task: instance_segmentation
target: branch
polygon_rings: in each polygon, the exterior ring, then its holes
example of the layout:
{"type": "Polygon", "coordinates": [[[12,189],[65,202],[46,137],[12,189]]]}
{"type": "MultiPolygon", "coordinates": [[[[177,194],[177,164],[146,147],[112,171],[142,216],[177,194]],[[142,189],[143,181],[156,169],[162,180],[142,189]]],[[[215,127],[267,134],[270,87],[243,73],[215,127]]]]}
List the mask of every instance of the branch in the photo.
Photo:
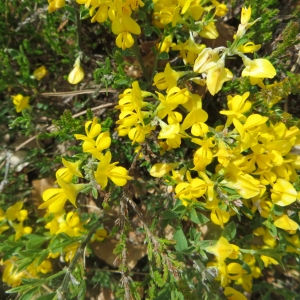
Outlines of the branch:
{"type": "MultiPolygon", "coordinates": [[[[24,142],[17,147],[16,147],[15,151],[17,151],[21,149],[31,142],[32,141],[36,139],[39,135],[38,133],[37,135],[35,135],[24,142]]],[[[104,104],[97,106],[93,108],[91,108],[92,111],[96,111],[95,110],[107,107],[114,106],[117,104],[115,103],[108,103],[104,104]]],[[[74,115],[71,116],[74,118],[75,118],[85,114],[88,111],[86,110],[83,111],[78,113],[74,115]]],[[[53,125],[51,125],[46,128],[46,131],[48,131],[55,128],[55,126],[53,125]]]]}
{"type": "Polygon", "coordinates": [[[5,173],[4,178],[0,184],[0,191],[1,193],[4,187],[8,182],[8,180],[7,180],[10,167],[10,161],[12,156],[12,152],[11,151],[7,151],[6,154],[5,161],[6,159],[5,168],[5,173]]]}
{"type": "Polygon", "coordinates": [[[63,281],[61,285],[57,290],[57,296],[59,300],[67,299],[66,294],[68,289],[68,285],[71,279],[72,273],[75,268],[78,261],[82,256],[84,252],[84,250],[87,245],[92,237],[95,231],[96,231],[100,224],[100,219],[103,215],[100,215],[97,220],[97,221],[90,230],[86,237],[77,250],[70,264],[66,269],[67,269],[63,281]]]}

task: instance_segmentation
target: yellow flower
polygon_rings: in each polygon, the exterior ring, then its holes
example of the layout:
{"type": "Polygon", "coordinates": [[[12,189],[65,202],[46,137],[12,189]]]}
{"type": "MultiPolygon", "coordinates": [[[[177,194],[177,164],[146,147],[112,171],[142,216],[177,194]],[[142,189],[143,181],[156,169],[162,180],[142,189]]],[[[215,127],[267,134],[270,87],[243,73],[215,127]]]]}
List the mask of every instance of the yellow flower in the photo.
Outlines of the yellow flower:
{"type": "Polygon", "coordinates": [[[168,123],[170,124],[177,123],[182,121],[182,116],[181,114],[177,112],[173,112],[174,108],[175,110],[179,104],[183,104],[187,102],[188,100],[188,93],[186,89],[181,89],[177,87],[173,87],[169,89],[168,90],[167,95],[166,97],[160,93],[157,92],[160,102],[160,103],[156,110],[156,114],[160,119],[164,119],[167,114],[168,116],[168,123]]]}
{"type": "Polygon", "coordinates": [[[265,268],[269,267],[268,266],[272,264],[277,265],[279,264],[278,261],[277,261],[274,259],[268,256],[262,255],[260,257],[264,263],[265,268]]]}
{"type": "Polygon", "coordinates": [[[66,217],[66,220],[60,223],[59,226],[59,230],[55,233],[58,234],[62,232],[66,233],[68,236],[73,237],[80,236],[82,231],[83,231],[83,226],[80,220],[80,217],[77,212],[69,212],[66,217]]]}
{"type": "Polygon", "coordinates": [[[57,9],[61,8],[65,6],[65,0],[48,0],[49,5],[48,8],[48,12],[51,13],[57,10],[57,9]]]}
{"type": "Polygon", "coordinates": [[[101,189],[103,189],[107,186],[108,180],[108,178],[112,180],[117,186],[124,186],[127,182],[127,181],[132,179],[132,177],[128,176],[128,171],[124,168],[119,166],[118,168],[116,165],[118,162],[111,164],[110,163],[112,157],[111,152],[108,151],[103,157],[99,163],[97,169],[98,170],[94,172],[97,183],[101,186],[101,189]]]}
{"type": "Polygon", "coordinates": [[[56,175],[57,181],[60,188],[52,188],[48,189],[43,193],[42,197],[45,202],[38,207],[38,209],[43,209],[48,208],[50,212],[56,213],[62,210],[67,200],[69,200],[76,208],[76,198],[79,192],[86,187],[86,184],[76,184],[68,183],[61,178],[57,173],[56,175]]]}
{"type": "Polygon", "coordinates": [[[242,57],[245,68],[242,73],[242,77],[249,76],[255,78],[272,78],[276,75],[276,71],[272,64],[266,59],[256,59],[252,60],[247,57],[243,55],[242,57]]]}
{"type": "Polygon", "coordinates": [[[83,176],[79,168],[82,162],[82,161],[71,162],[66,160],[63,158],[62,157],[62,162],[65,167],[58,170],[57,173],[61,178],[67,182],[71,182],[73,178],[73,175],[83,178],[83,176]]]}
{"type": "Polygon", "coordinates": [[[262,227],[258,227],[260,228],[257,228],[253,231],[254,235],[259,236],[263,236],[263,240],[265,244],[269,247],[274,248],[276,245],[276,239],[271,234],[269,230],[269,229],[262,227]]]}
{"type": "Polygon", "coordinates": [[[262,186],[260,185],[260,181],[255,179],[250,175],[241,173],[242,174],[237,174],[236,178],[232,178],[232,180],[228,179],[229,180],[223,180],[221,183],[226,186],[230,188],[235,189],[243,198],[248,199],[249,199],[259,194],[261,190],[262,186]]]}
{"type": "Polygon", "coordinates": [[[202,196],[206,193],[207,189],[208,186],[206,182],[199,178],[191,178],[189,170],[186,174],[189,182],[181,182],[175,187],[176,197],[177,197],[182,201],[183,205],[187,206],[189,203],[189,201],[196,201],[196,198],[198,198],[202,196]]]}
{"type": "Polygon", "coordinates": [[[300,254],[300,240],[297,234],[287,237],[286,238],[286,239],[291,245],[288,244],[286,248],[286,252],[295,253],[300,254]]]}
{"type": "Polygon", "coordinates": [[[243,294],[232,288],[227,286],[228,287],[225,287],[224,293],[228,300],[247,300],[247,299],[243,294]]]}
{"type": "MultiPolygon", "coordinates": [[[[93,23],[97,21],[97,22],[102,23],[106,21],[108,17],[109,7],[109,5],[108,5],[110,1],[99,1],[95,2],[95,0],[93,0],[92,3],[92,8],[91,6],[89,13],[90,11],[91,21],[93,23]],[[98,9],[96,13],[94,13],[96,9],[98,9]]],[[[85,4],[87,5],[87,1],[85,4]]]]}
{"type": "Polygon", "coordinates": [[[235,250],[234,245],[229,243],[226,238],[225,238],[221,236],[220,238],[214,246],[210,246],[205,249],[206,251],[215,255],[219,263],[223,263],[225,259],[229,257],[235,250]]]}
{"type": "Polygon", "coordinates": [[[123,14],[123,15],[114,19],[111,26],[112,30],[113,33],[117,35],[116,42],[117,46],[123,50],[127,48],[129,48],[134,44],[134,40],[131,34],[132,33],[138,35],[142,32],[141,31],[140,27],[129,15],[123,14]]]}
{"type": "MultiPolygon", "coordinates": [[[[209,141],[202,146],[204,147],[199,148],[195,153],[194,155],[193,162],[195,166],[193,169],[199,172],[200,171],[204,171],[207,165],[208,165],[212,162],[213,158],[213,154],[211,150],[208,148],[212,147],[210,143],[210,141],[209,141]]],[[[192,139],[193,143],[195,140],[196,139],[192,139]]]]}
{"type": "Polygon", "coordinates": [[[19,94],[15,95],[17,96],[12,96],[13,100],[13,104],[16,106],[16,110],[18,113],[25,109],[28,109],[30,107],[29,104],[29,96],[24,97],[23,95],[19,94]]]}
{"type": "Polygon", "coordinates": [[[75,62],[74,67],[70,73],[69,72],[68,78],[68,82],[71,84],[76,84],[80,82],[84,77],[84,72],[81,66],[80,65],[80,60],[78,57],[75,62]]]}
{"type": "Polygon", "coordinates": [[[239,46],[237,50],[240,52],[245,53],[252,53],[259,50],[261,47],[261,45],[260,44],[256,45],[252,42],[247,42],[246,44],[242,45],[239,46]]]}
{"type": "Polygon", "coordinates": [[[48,274],[46,273],[52,272],[52,264],[50,260],[45,260],[38,266],[37,267],[37,272],[43,273],[44,274],[48,274]]]}
{"type": "Polygon", "coordinates": [[[273,186],[273,189],[271,189],[271,195],[272,201],[276,204],[280,206],[286,206],[296,201],[297,197],[297,192],[290,182],[284,179],[280,178],[278,178],[276,182],[273,186]]]}
{"type": "Polygon", "coordinates": [[[179,165],[179,163],[158,163],[153,165],[150,171],[150,175],[154,177],[160,178],[167,174],[168,173],[179,165]]]}
{"type": "Polygon", "coordinates": [[[83,152],[88,152],[92,154],[95,157],[100,160],[102,157],[102,151],[110,147],[111,143],[111,139],[109,131],[104,132],[100,133],[95,142],[92,143],[88,141],[85,141],[82,146],[83,150],[83,152]]]}
{"type": "Polygon", "coordinates": [[[17,219],[20,222],[22,222],[28,218],[28,211],[23,209],[22,211],[23,203],[24,202],[18,202],[11,206],[9,207],[6,212],[6,217],[8,220],[13,221],[17,219]]]}
{"type": "Polygon", "coordinates": [[[274,220],[274,225],[278,228],[280,228],[284,230],[289,231],[297,230],[299,228],[299,224],[294,221],[291,219],[285,214],[284,214],[280,217],[275,221],[274,220]]]}
{"type": "Polygon", "coordinates": [[[241,96],[239,95],[235,95],[234,97],[230,96],[227,97],[228,101],[228,106],[229,110],[224,110],[220,111],[220,114],[227,115],[227,120],[225,126],[225,127],[229,127],[232,123],[233,118],[237,119],[242,122],[246,120],[246,116],[243,114],[248,111],[249,111],[251,107],[251,103],[250,101],[246,101],[250,94],[248,91],[241,96]]]}
{"type": "Polygon", "coordinates": [[[81,244],[79,242],[75,242],[70,245],[66,246],[63,250],[64,253],[66,253],[65,256],[65,260],[68,262],[73,260],[71,259],[73,259],[78,248],[81,244]]]}
{"type": "Polygon", "coordinates": [[[260,19],[257,19],[254,21],[250,23],[249,23],[251,16],[252,9],[251,11],[251,6],[247,7],[249,8],[244,7],[242,8],[241,17],[241,24],[239,24],[238,30],[236,34],[236,38],[241,38],[246,32],[246,30],[250,28],[253,24],[259,20],[260,19]]]}
{"type": "Polygon", "coordinates": [[[215,15],[220,17],[225,16],[228,11],[228,9],[226,5],[227,4],[221,4],[217,1],[215,0],[213,0],[211,1],[216,8],[215,13],[215,15]]]}
{"type": "Polygon", "coordinates": [[[219,60],[219,58],[218,51],[214,49],[209,48],[205,48],[198,56],[194,64],[194,66],[193,71],[199,73],[206,72],[211,68],[215,66],[219,60]]]}
{"type": "Polygon", "coordinates": [[[95,0],[77,0],[75,1],[79,4],[85,4],[85,8],[89,8],[90,5],[94,5],[95,4],[95,0]]]}
{"type": "Polygon", "coordinates": [[[20,237],[24,235],[29,234],[32,232],[32,228],[28,226],[23,227],[23,222],[18,223],[20,224],[14,224],[12,225],[14,229],[16,232],[15,237],[15,241],[17,241],[20,237]]]}
{"type": "Polygon", "coordinates": [[[85,123],[85,129],[86,135],[79,134],[75,134],[74,137],[78,140],[83,140],[84,142],[82,146],[83,150],[83,152],[88,152],[92,154],[93,156],[99,160],[101,159],[103,155],[101,152],[106,149],[110,147],[111,141],[110,135],[109,131],[100,133],[102,129],[100,123],[99,125],[98,120],[96,117],[92,120],[94,121],[89,121],[85,123]],[[94,137],[98,136],[95,142],[94,137]]]}
{"type": "Polygon", "coordinates": [[[154,77],[153,81],[154,81],[153,85],[157,87],[159,90],[170,89],[177,86],[177,80],[185,74],[184,72],[177,72],[172,69],[169,63],[167,63],[164,72],[157,73],[154,77]]]}
{"type": "Polygon", "coordinates": [[[24,271],[20,272],[19,273],[16,269],[15,263],[16,257],[13,257],[9,259],[3,262],[3,263],[1,264],[5,266],[4,270],[2,274],[2,281],[13,287],[19,286],[21,283],[21,278],[25,276],[24,271]]]}
{"type": "Polygon", "coordinates": [[[180,55],[182,58],[185,65],[191,64],[192,65],[194,64],[195,60],[200,53],[202,52],[205,47],[205,45],[204,44],[200,44],[200,45],[196,43],[195,42],[192,34],[190,34],[190,38],[184,43],[178,43],[178,45],[172,44],[175,46],[172,46],[172,50],[178,50],[180,51],[180,55]]]}
{"type": "Polygon", "coordinates": [[[207,39],[216,39],[219,35],[219,34],[215,25],[214,22],[211,22],[206,25],[202,27],[202,29],[199,33],[200,36],[207,39]]]}
{"type": "Polygon", "coordinates": [[[98,122],[98,118],[96,117],[94,117],[92,121],[89,121],[85,123],[85,128],[86,136],[79,134],[76,134],[74,135],[76,139],[79,139],[86,140],[86,137],[89,139],[92,139],[99,135],[101,131],[101,126],[98,122]]]}
{"type": "Polygon", "coordinates": [[[167,52],[167,54],[170,50],[170,46],[171,48],[173,44],[174,45],[172,41],[173,40],[173,36],[171,35],[166,36],[163,40],[163,41],[156,45],[156,47],[159,51],[160,53],[165,52],[167,52]]]}
{"type": "Polygon", "coordinates": [[[42,66],[34,70],[33,75],[35,79],[40,80],[46,76],[48,72],[47,71],[46,67],[43,64],[42,66]]]}
{"type": "Polygon", "coordinates": [[[181,126],[182,130],[185,130],[193,126],[197,123],[202,123],[206,122],[208,118],[208,114],[201,108],[193,108],[191,112],[189,113],[188,114],[185,119],[181,126]]]}
{"type": "Polygon", "coordinates": [[[225,56],[219,60],[214,67],[210,68],[207,72],[207,77],[206,81],[207,87],[209,91],[212,95],[214,95],[219,91],[220,91],[223,85],[226,81],[230,81],[233,77],[233,75],[230,70],[224,67],[225,65],[225,56]]]}
{"type": "Polygon", "coordinates": [[[0,229],[0,235],[5,231],[9,229],[11,227],[7,225],[3,222],[1,222],[0,229]]]}
{"type": "Polygon", "coordinates": [[[167,124],[162,121],[160,121],[161,130],[159,133],[158,139],[171,139],[175,138],[178,133],[179,133],[180,129],[180,125],[179,123],[175,123],[170,125],[167,124]]]}
{"type": "Polygon", "coordinates": [[[222,227],[220,228],[224,228],[224,224],[228,222],[230,219],[230,213],[227,211],[221,210],[218,205],[219,205],[219,200],[215,197],[214,196],[213,200],[209,201],[206,202],[205,206],[206,208],[211,210],[211,212],[210,216],[211,220],[214,224],[219,225],[222,227]]]}
{"type": "MultiPolygon", "coordinates": [[[[59,212],[55,213],[51,213],[53,215],[53,219],[45,225],[45,228],[50,230],[50,234],[52,235],[56,234],[56,233],[60,228],[60,222],[61,224],[64,220],[65,210],[60,210],[59,212]]],[[[45,215],[45,217],[49,214],[51,214],[49,213],[45,215]]]]}
{"type": "Polygon", "coordinates": [[[92,239],[92,241],[96,240],[98,241],[102,241],[106,238],[108,238],[108,235],[106,230],[102,228],[103,229],[98,229],[95,233],[92,239]]]}

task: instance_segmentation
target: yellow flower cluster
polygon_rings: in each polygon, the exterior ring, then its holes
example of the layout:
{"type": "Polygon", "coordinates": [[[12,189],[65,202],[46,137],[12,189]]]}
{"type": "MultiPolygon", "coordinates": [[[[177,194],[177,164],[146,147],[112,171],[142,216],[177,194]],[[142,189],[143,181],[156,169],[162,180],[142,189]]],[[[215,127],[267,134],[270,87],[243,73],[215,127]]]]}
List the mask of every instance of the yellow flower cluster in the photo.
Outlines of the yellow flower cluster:
{"type": "MultiPolygon", "coordinates": [[[[96,117],[92,121],[86,122],[85,127],[86,135],[79,134],[75,134],[75,139],[83,141],[82,148],[84,152],[90,153],[93,158],[99,160],[98,166],[96,171],[92,170],[91,171],[96,180],[97,184],[103,189],[107,186],[109,177],[117,186],[124,186],[131,178],[125,168],[117,166],[118,162],[110,163],[112,155],[108,150],[104,155],[102,151],[110,147],[111,141],[109,132],[101,132],[102,129],[96,117]]],[[[87,184],[77,184],[71,183],[75,175],[78,178],[83,178],[80,168],[82,161],[70,162],[63,158],[62,157],[62,162],[65,168],[59,169],[56,173],[56,177],[59,188],[52,188],[45,191],[43,195],[43,199],[45,202],[39,206],[39,209],[43,209],[47,208],[51,213],[58,213],[62,211],[67,200],[69,200],[77,208],[76,201],[77,196],[83,189],[87,187],[87,184]]]]}
{"type": "MultiPolygon", "coordinates": [[[[299,199],[299,194],[294,185],[298,179],[297,171],[300,167],[298,156],[291,154],[293,148],[300,144],[300,131],[295,125],[289,128],[282,122],[271,122],[268,117],[252,112],[252,103],[248,99],[251,93],[247,92],[242,95],[228,96],[228,109],[219,112],[228,117],[225,125],[212,128],[205,124],[208,115],[201,109],[201,100],[194,95],[178,88],[172,87],[167,94],[175,89],[177,93],[181,93],[171,107],[164,102],[160,103],[156,113],[156,117],[166,118],[169,124],[165,124],[160,120],[162,130],[157,138],[166,138],[166,151],[180,146],[180,137],[188,138],[198,146],[193,155],[193,166],[190,170],[184,169],[176,170],[180,165],[179,163],[157,164],[152,167],[150,174],[155,177],[162,177],[172,171],[172,177],[177,183],[175,190],[176,197],[186,206],[196,203],[211,211],[210,216],[212,222],[222,227],[236,214],[242,214],[251,219],[257,214],[276,228],[286,231],[290,245],[287,251],[294,252],[299,252],[299,238],[296,232],[300,227],[287,208],[299,199]],[[184,106],[186,113],[185,119],[180,112],[173,111],[179,105],[184,106]],[[280,213],[274,213],[276,206],[281,206],[280,213]],[[211,175],[207,170],[214,170],[215,174],[211,175]],[[191,127],[191,134],[185,131],[191,127]]],[[[242,285],[245,290],[250,291],[252,286],[252,279],[260,276],[260,271],[253,256],[239,256],[240,259],[254,259],[250,266],[252,274],[246,274],[241,265],[237,263],[225,264],[222,247],[227,247],[228,253],[234,253],[234,246],[228,246],[226,239],[221,238],[216,246],[206,250],[218,256],[218,261],[207,265],[218,268],[219,274],[217,278],[225,288],[232,281],[242,285]]],[[[254,231],[254,235],[263,237],[262,249],[275,248],[276,240],[267,227],[261,227],[254,231]]],[[[261,259],[266,267],[270,264],[278,264],[277,261],[266,255],[261,255],[261,259]]]]}
{"type": "Polygon", "coordinates": [[[42,261],[43,262],[38,263],[38,260],[36,260],[29,265],[26,269],[20,272],[17,271],[16,268],[18,266],[17,262],[17,258],[18,257],[14,256],[9,259],[0,262],[0,265],[4,265],[4,270],[2,276],[2,281],[12,287],[18,286],[22,283],[21,280],[23,278],[39,278],[41,273],[42,274],[46,274],[50,272],[52,272],[52,265],[51,261],[47,259],[42,261]]]}
{"type": "Polygon", "coordinates": [[[141,32],[141,28],[131,16],[133,11],[137,11],[139,7],[145,6],[143,2],[139,0],[138,1],[128,0],[124,1],[120,0],[97,1],[99,0],[76,0],[76,2],[83,5],[84,4],[86,8],[89,8],[91,18],[91,22],[95,22],[104,23],[108,19],[110,19],[112,32],[117,35],[116,42],[117,46],[123,49],[130,48],[134,44],[134,40],[131,34],[139,35],[141,32]]]}
{"type": "MultiPolygon", "coordinates": [[[[123,167],[117,166],[118,162],[111,163],[112,156],[110,151],[102,152],[109,148],[111,143],[111,138],[108,131],[102,132],[102,128],[96,117],[91,121],[86,122],[85,127],[85,135],[81,134],[75,134],[75,139],[83,141],[82,146],[83,153],[89,153],[92,164],[83,168],[82,167],[83,160],[69,161],[62,157],[62,162],[64,167],[57,170],[56,175],[57,183],[59,187],[47,189],[42,195],[44,202],[37,208],[42,209],[47,209],[45,216],[46,223],[45,228],[49,230],[49,234],[51,238],[63,233],[73,238],[87,235],[87,230],[84,226],[87,222],[83,223],[78,212],[71,211],[67,213],[64,208],[68,199],[77,208],[76,199],[78,194],[90,185],[81,183],[73,183],[73,181],[84,177],[81,170],[85,168],[86,174],[86,178],[94,178],[96,182],[90,182],[90,184],[97,184],[103,190],[108,184],[108,178],[117,186],[123,186],[132,178],[128,175],[128,171],[123,167]],[[97,166],[96,170],[92,169],[95,164],[97,166]]],[[[32,228],[28,226],[24,227],[23,223],[28,217],[28,211],[23,209],[23,202],[19,202],[8,208],[6,212],[0,210],[0,234],[11,227],[6,224],[7,220],[11,226],[16,231],[15,240],[19,239],[24,235],[32,233],[32,228]],[[16,219],[21,223],[16,224],[12,222],[16,219]]],[[[37,265],[37,262],[33,262],[24,272],[17,273],[14,268],[18,263],[18,258],[16,257],[2,262],[5,267],[5,271],[3,275],[3,281],[8,283],[9,285],[16,286],[21,284],[21,278],[28,276],[32,278],[36,278],[38,272],[45,273],[50,272],[52,268],[51,262],[46,260],[37,265]],[[35,274],[31,272],[30,269],[35,270],[35,274]]],[[[66,262],[71,261],[80,245],[79,241],[62,248],[62,252],[50,253],[48,257],[54,259],[64,253],[66,262]]],[[[96,240],[101,241],[108,237],[106,229],[98,229],[92,237],[92,241],[96,240]]]]}
{"type": "Polygon", "coordinates": [[[15,233],[14,241],[15,239],[15,241],[19,240],[21,236],[32,233],[32,229],[29,225],[24,227],[24,221],[28,219],[28,212],[26,209],[22,209],[23,207],[23,202],[18,202],[11,206],[5,212],[1,209],[0,211],[0,219],[1,223],[0,230],[0,234],[10,228],[10,226],[14,229],[15,233]],[[15,221],[19,221],[19,223],[14,223],[15,221]],[[9,225],[6,225],[8,221],[9,225]]]}
{"type": "Polygon", "coordinates": [[[216,16],[224,16],[227,12],[227,8],[225,4],[220,4],[217,0],[207,1],[210,5],[203,6],[200,0],[192,1],[182,1],[178,0],[170,1],[159,0],[155,0],[154,2],[153,24],[159,28],[163,28],[170,24],[173,28],[178,24],[186,24],[190,17],[197,24],[202,25],[202,29],[199,36],[210,39],[214,39],[218,37],[218,33],[215,25],[212,19],[216,16]],[[205,12],[214,11],[213,16],[211,21],[204,25],[200,20],[204,13],[205,12]]]}
{"type": "MultiPolygon", "coordinates": [[[[5,260],[1,260],[0,265],[4,266],[4,270],[2,276],[2,281],[13,287],[21,284],[21,278],[39,278],[39,273],[45,274],[52,271],[52,263],[47,259],[39,262],[36,260],[29,265],[25,270],[21,272],[17,272],[16,267],[18,258],[15,256],[13,256],[5,260]]],[[[31,234],[33,229],[29,226],[24,226],[24,222],[28,219],[28,212],[26,209],[22,209],[23,207],[23,202],[17,202],[8,208],[5,213],[1,208],[0,211],[0,219],[1,223],[0,230],[0,234],[9,229],[12,228],[15,232],[14,240],[16,241],[25,235],[31,234]],[[20,223],[15,223],[17,221],[20,223]]]]}
{"type": "MultiPolygon", "coordinates": [[[[292,154],[293,148],[300,144],[300,131],[296,126],[288,127],[282,122],[272,122],[267,115],[258,114],[252,107],[253,103],[249,100],[250,92],[240,95],[228,96],[227,109],[221,110],[221,114],[227,117],[225,124],[212,128],[207,125],[208,114],[203,110],[200,96],[192,93],[188,89],[178,87],[179,80],[189,73],[174,71],[168,63],[164,71],[154,75],[153,84],[160,91],[166,90],[164,94],[160,92],[151,96],[157,100],[157,107],[151,111],[144,111],[148,104],[143,101],[143,97],[150,96],[147,92],[139,90],[138,82],[134,82],[131,89],[126,90],[120,97],[119,105],[115,108],[120,109],[118,133],[122,136],[128,135],[133,143],[142,143],[155,125],[161,127],[157,138],[164,141],[159,144],[164,151],[170,151],[180,147],[182,138],[188,139],[198,147],[194,152],[192,160],[193,164],[189,169],[177,162],[155,164],[150,171],[152,177],[162,177],[172,172],[171,178],[177,183],[174,190],[177,198],[186,206],[199,205],[210,211],[210,218],[212,222],[222,227],[237,214],[252,219],[256,216],[263,218],[270,226],[286,232],[289,245],[286,251],[298,253],[300,242],[296,232],[300,225],[295,221],[287,208],[299,199],[299,193],[296,189],[297,171],[300,167],[298,156],[292,154]],[[151,127],[143,120],[151,118],[151,127]]],[[[167,37],[161,48],[168,50],[169,45],[180,52],[185,64],[194,64],[194,72],[205,74],[205,81],[211,94],[217,93],[222,87],[224,82],[232,78],[231,72],[225,68],[225,56],[240,55],[245,66],[241,76],[249,76],[252,83],[267,88],[262,82],[262,78],[272,78],[277,74],[271,63],[265,59],[251,59],[243,54],[259,50],[260,46],[249,42],[241,45],[237,42],[254,22],[250,23],[251,8],[242,10],[242,21],[237,33],[235,41],[230,48],[202,49],[195,47],[192,35],[184,45],[172,46],[172,38],[167,37]]],[[[253,278],[257,278],[262,274],[254,255],[240,252],[238,246],[229,243],[223,236],[215,245],[205,249],[216,256],[216,261],[209,263],[207,267],[215,267],[219,270],[217,278],[225,289],[225,295],[231,296],[235,299],[247,299],[243,295],[229,286],[233,282],[240,285],[247,291],[251,291],[253,278]],[[239,262],[226,262],[226,258],[244,260],[249,267],[247,272],[239,262]]],[[[166,8],[157,0],[155,15],[156,27],[180,20],[182,11],[187,12],[183,7],[166,8]]],[[[263,244],[252,248],[265,250],[276,247],[274,235],[266,225],[253,230],[254,235],[263,237],[263,244]]],[[[260,255],[261,262],[266,266],[279,263],[268,255],[260,255]]],[[[204,79],[192,78],[197,82],[202,84],[204,79]]]]}
{"type": "Polygon", "coordinates": [[[133,145],[136,142],[140,143],[144,141],[146,135],[155,129],[155,127],[145,123],[144,119],[149,118],[151,114],[147,111],[143,110],[148,104],[142,100],[146,97],[153,95],[151,93],[147,92],[141,90],[137,81],[132,83],[132,89],[126,89],[123,94],[120,95],[119,105],[115,107],[120,110],[119,120],[115,123],[119,125],[117,129],[119,135],[122,136],[128,135],[131,140],[133,145]]]}
{"type": "Polygon", "coordinates": [[[12,96],[13,100],[13,104],[15,105],[16,111],[18,113],[25,109],[28,109],[30,107],[29,104],[29,96],[24,96],[20,94],[15,95],[17,96],[12,96]]]}

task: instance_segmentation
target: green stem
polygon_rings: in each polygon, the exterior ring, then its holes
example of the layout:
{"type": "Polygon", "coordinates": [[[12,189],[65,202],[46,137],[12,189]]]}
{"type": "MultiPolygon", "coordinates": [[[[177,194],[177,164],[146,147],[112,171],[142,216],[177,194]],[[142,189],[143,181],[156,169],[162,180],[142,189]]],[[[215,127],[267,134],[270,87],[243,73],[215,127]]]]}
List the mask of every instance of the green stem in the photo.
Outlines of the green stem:
{"type": "Polygon", "coordinates": [[[151,83],[151,79],[147,71],[143,62],[139,47],[138,46],[137,39],[135,35],[133,35],[134,41],[133,49],[135,53],[137,59],[144,75],[149,86],[151,83]]]}
{"type": "Polygon", "coordinates": [[[62,300],[67,298],[66,294],[67,294],[68,289],[68,285],[71,279],[71,275],[76,266],[76,265],[78,261],[82,256],[84,252],[85,247],[86,247],[93,235],[95,231],[96,231],[100,224],[100,220],[101,216],[100,215],[97,221],[90,230],[84,240],[79,247],[76,252],[68,268],[67,269],[65,276],[61,285],[57,290],[57,297],[55,298],[62,300]]]}
{"type": "Polygon", "coordinates": [[[152,82],[154,77],[155,72],[157,68],[159,53],[160,53],[163,42],[166,36],[164,34],[160,43],[160,46],[155,56],[155,60],[153,70],[151,76],[150,82],[152,82]]]}

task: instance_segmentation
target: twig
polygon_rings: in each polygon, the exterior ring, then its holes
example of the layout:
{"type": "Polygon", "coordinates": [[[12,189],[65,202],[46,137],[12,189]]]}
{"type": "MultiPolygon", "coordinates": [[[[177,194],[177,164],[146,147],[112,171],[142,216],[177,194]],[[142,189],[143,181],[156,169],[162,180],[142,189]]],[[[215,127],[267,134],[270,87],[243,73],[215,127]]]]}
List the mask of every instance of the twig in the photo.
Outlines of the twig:
{"type": "MultiPolygon", "coordinates": [[[[39,134],[38,134],[36,135],[35,135],[24,142],[17,147],[16,147],[15,151],[17,151],[21,149],[29,143],[37,138],[39,134]]],[[[93,111],[99,109],[116,105],[116,103],[106,103],[90,109],[93,111]]],[[[78,113],[72,116],[74,118],[78,117],[85,114],[88,111],[86,110],[83,111],[78,113]]],[[[55,126],[53,125],[51,125],[46,128],[46,131],[48,131],[55,128],[55,126]]]]}
{"type": "MultiPolygon", "coordinates": [[[[131,300],[131,295],[129,283],[132,280],[129,274],[127,266],[127,255],[126,242],[125,245],[121,253],[121,259],[120,272],[122,277],[121,278],[121,282],[124,287],[125,295],[125,300],[131,300]]],[[[127,221],[128,213],[128,209],[127,204],[124,198],[125,197],[122,197],[120,203],[120,215],[119,219],[116,220],[116,224],[120,224],[119,225],[121,229],[121,237],[125,236],[125,222],[127,221]]],[[[118,260],[118,256],[115,261],[118,260]]]]}
{"type": "MultiPolygon", "coordinates": [[[[99,271],[104,272],[115,273],[120,274],[120,271],[116,270],[107,269],[103,268],[104,269],[98,268],[87,268],[87,271],[99,271]]],[[[146,276],[150,274],[145,272],[132,271],[130,272],[136,275],[141,275],[146,276]]]]}
{"type": "MultiPolygon", "coordinates": [[[[126,186],[123,189],[123,194],[121,200],[121,213],[122,211],[122,206],[125,206],[127,210],[127,203],[130,205],[136,214],[139,220],[142,224],[143,229],[144,228],[149,239],[152,243],[154,245],[154,249],[156,250],[160,249],[162,245],[158,238],[154,235],[153,234],[146,223],[143,218],[143,215],[138,208],[135,202],[130,198],[129,193],[130,182],[128,182],[126,186]]],[[[170,259],[167,254],[163,253],[161,253],[162,258],[164,262],[168,267],[169,270],[176,279],[179,279],[178,268],[175,267],[170,259]]],[[[142,150],[142,146],[137,153],[133,161],[129,170],[129,174],[131,174],[136,166],[137,161],[140,154],[142,150]]],[[[168,249],[163,249],[166,250],[168,253],[168,249]]],[[[120,223],[121,225],[122,223],[122,219],[120,223]]]]}
{"type": "Polygon", "coordinates": [[[134,42],[133,49],[134,51],[139,64],[143,72],[144,77],[145,77],[148,84],[152,83],[151,82],[151,78],[150,78],[148,73],[143,62],[139,47],[138,46],[137,39],[135,35],[134,36],[134,42]]]}
{"type": "Polygon", "coordinates": [[[74,91],[62,92],[48,92],[42,93],[39,95],[46,97],[66,97],[79,95],[84,94],[92,94],[96,92],[101,93],[105,93],[109,92],[110,93],[114,93],[118,91],[114,89],[106,88],[108,89],[100,89],[98,92],[97,89],[91,89],[74,91]]]}
{"type": "Polygon", "coordinates": [[[0,191],[1,193],[4,187],[8,182],[8,180],[7,180],[10,167],[10,161],[12,156],[12,152],[11,151],[7,151],[6,154],[6,156],[5,161],[6,159],[5,167],[5,171],[4,178],[0,184],[0,191]]]}
{"type": "MultiPolygon", "coordinates": [[[[127,255],[126,242],[120,256],[121,258],[120,272],[122,277],[121,278],[121,282],[124,287],[125,295],[125,299],[127,300],[131,300],[131,293],[129,284],[132,279],[129,274],[129,272],[127,266],[127,255]]],[[[126,195],[128,194],[128,190],[130,185],[129,181],[123,189],[123,194],[120,201],[120,217],[115,221],[116,225],[120,225],[120,230],[121,238],[125,236],[125,222],[128,221],[128,207],[126,199],[126,195]]],[[[141,148],[136,155],[129,169],[129,175],[132,173],[135,168],[137,161],[141,151],[141,148]]],[[[115,263],[119,258],[119,256],[115,259],[115,263]]],[[[123,242],[125,241],[120,241],[123,242]]]]}
{"type": "Polygon", "coordinates": [[[100,217],[102,217],[103,216],[99,216],[96,223],[93,226],[88,233],[84,240],[79,247],[76,252],[68,268],[66,268],[67,270],[62,283],[60,287],[57,290],[57,296],[59,300],[67,299],[66,294],[68,287],[68,285],[71,279],[73,270],[75,269],[77,262],[84,252],[84,250],[87,245],[92,237],[92,236],[99,226],[100,224],[100,217]]]}

